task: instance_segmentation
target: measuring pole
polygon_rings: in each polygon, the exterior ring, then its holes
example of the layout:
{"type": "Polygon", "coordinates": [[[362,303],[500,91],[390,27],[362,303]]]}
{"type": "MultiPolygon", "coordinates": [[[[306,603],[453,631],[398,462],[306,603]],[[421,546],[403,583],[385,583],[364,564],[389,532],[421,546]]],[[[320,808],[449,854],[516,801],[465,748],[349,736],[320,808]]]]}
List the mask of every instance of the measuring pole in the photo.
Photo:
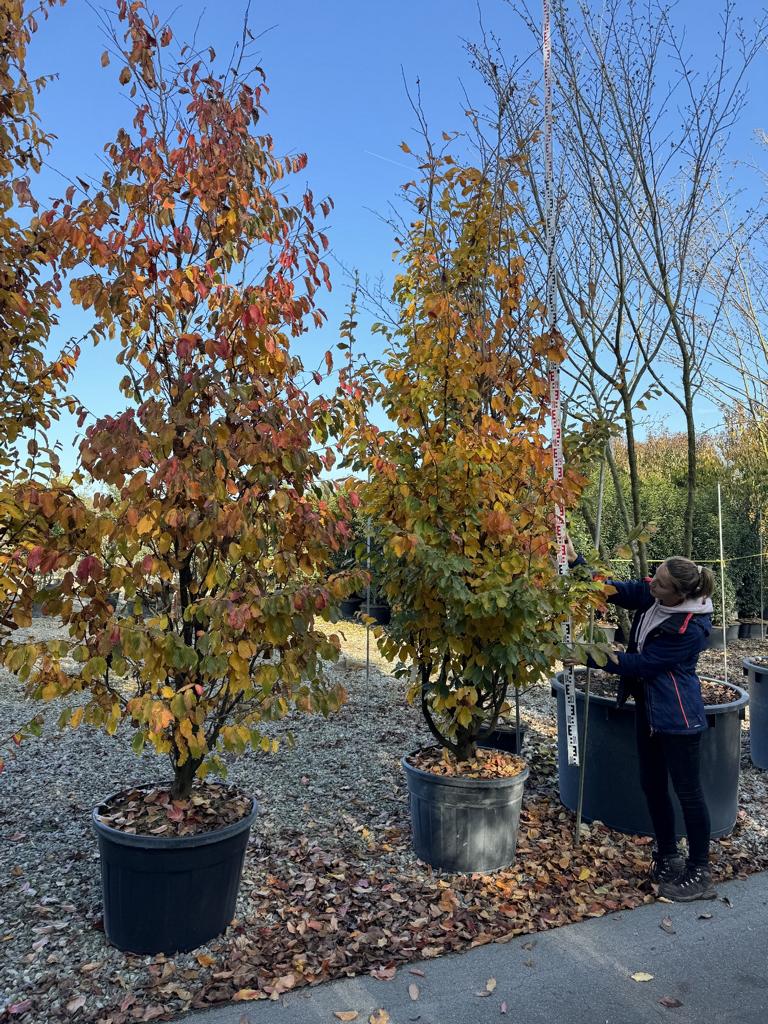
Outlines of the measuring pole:
{"type": "MultiPolygon", "coordinates": [[[[371,591],[371,520],[369,516],[367,522],[366,539],[367,561],[368,580],[366,594],[366,619],[370,619],[371,591]]],[[[366,685],[370,684],[370,622],[366,620],[366,685]]]]}
{"type": "Polygon", "coordinates": [[[718,513],[720,560],[721,590],[721,608],[723,636],[724,682],[728,682],[727,632],[725,590],[725,566],[722,525],[721,486],[718,481],[717,491],[718,499],[718,513]]]}
{"type": "MultiPolygon", "coordinates": [[[[544,108],[545,238],[547,265],[546,295],[547,331],[551,338],[556,326],[556,291],[557,285],[555,251],[555,197],[553,167],[553,125],[550,16],[549,0],[543,0],[543,42],[544,108]]],[[[563,480],[564,470],[560,376],[559,364],[550,361],[548,369],[554,481],[558,483],[563,480]]],[[[570,765],[579,765],[579,749],[576,711],[575,676],[573,666],[563,669],[565,701],[567,757],[570,765]]],[[[567,556],[565,511],[561,503],[555,505],[555,533],[558,571],[561,576],[569,575],[567,556]]],[[[563,637],[566,647],[572,644],[572,625],[570,617],[563,626],[563,637]]]]}
{"type": "MultiPolygon", "coordinates": [[[[586,755],[588,735],[590,693],[592,669],[587,668],[584,701],[584,723],[582,732],[581,749],[582,756],[579,768],[579,777],[574,840],[574,844],[577,848],[580,843],[583,806],[583,798],[586,764],[586,755]]],[[[605,480],[606,459],[605,452],[600,467],[595,534],[595,547],[600,554],[605,480]]],[[[589,634],[589,644],[594,642],[594,608],[590,611],[589,634]]]]}

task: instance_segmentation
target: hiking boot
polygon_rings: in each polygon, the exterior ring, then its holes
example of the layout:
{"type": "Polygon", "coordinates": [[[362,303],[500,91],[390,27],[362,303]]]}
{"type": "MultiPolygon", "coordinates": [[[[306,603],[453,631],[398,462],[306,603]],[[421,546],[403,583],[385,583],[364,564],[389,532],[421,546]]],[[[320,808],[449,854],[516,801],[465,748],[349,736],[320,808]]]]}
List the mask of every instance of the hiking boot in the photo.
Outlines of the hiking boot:
{"type": "Polygon", "coordinates": [[[652,859],[649,873],[651,881],[655,883],[659,883],[676,881],[683,873],[685,869],[685,861],[679,854],[661,855],[654,849],[652,852],[652,859]]]}
{"type": "Polygon", "coordinates": [[[699,866],[693,866],[689,864],[685,869],[684,873],[675,880],[660,883],[659,895],[677,902],[691,902],[697,900],[708,900],[715,899],[717,894],[713,886],[710,873],[707,867],[699,866]]]}

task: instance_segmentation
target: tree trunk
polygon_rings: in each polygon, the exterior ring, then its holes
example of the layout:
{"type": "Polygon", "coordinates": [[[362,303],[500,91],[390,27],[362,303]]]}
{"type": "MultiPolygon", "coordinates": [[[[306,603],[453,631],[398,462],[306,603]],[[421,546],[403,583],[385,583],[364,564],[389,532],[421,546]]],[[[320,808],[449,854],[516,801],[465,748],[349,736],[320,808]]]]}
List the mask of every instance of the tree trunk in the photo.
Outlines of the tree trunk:
{"type": "Polygon", "coordinates": [[[191,794],[192,788],[198,767],[202,763],[201,759],[194,760],[190,758],[182,765],[174,764],[174,779],[171,791],[171,795],[172,799],[182,801],[188,799],[191,794]]]}

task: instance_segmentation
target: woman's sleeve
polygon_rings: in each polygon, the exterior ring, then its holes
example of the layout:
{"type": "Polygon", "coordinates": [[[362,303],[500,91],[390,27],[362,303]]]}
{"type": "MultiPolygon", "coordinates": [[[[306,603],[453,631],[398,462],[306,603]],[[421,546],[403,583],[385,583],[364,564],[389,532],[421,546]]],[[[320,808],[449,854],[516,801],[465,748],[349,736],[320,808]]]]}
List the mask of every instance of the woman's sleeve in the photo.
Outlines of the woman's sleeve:
{"type": "Polygon", "coordinates": [[[688,658],[691,654],[698,655],[700,648],[698,637],[686,634],[650,643],[641,653],[614,653],[617,662],[609,658],[605,665],[600,666],[591,657],[588,662],[588,667],[602,670],[620,676],[646,676],[673,669],[688,658]]]}
{"type": "MultiPolygon", "coordinates": [[[[615,592],[606,598],[608,602],[629,610],[635,610],[648,605],[650,598],[649,586],[647,581],[630,581],[606,580],[607,584],[614,588],[615,592]]],[[[582,554],[578,554],[576,559],[568,564],[572,568],[583,566],[588,568],[586,560],[582,554]]]]}

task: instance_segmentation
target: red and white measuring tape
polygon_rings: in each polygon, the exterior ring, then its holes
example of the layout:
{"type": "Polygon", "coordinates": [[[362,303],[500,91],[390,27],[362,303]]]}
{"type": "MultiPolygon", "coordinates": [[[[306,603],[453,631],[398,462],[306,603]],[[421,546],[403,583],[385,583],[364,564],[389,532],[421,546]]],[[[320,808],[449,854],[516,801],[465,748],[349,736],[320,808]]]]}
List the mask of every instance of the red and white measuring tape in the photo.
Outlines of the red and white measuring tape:
{"type": "MultiPolygon", "coordinates": [[[[545,238],[547,261],[546,299],[547,329],[550,334],[555,330],[557,289],[555,247],[555,197],[553,167],[553,129],[550,15],[548,0],[543,0],[543,44],[545,129],[544,134],[545,178],[545,238]]],[[[564,474],[564,462],[562,428],[562,409],[559,364],[550,362],[548,370],[550,395],[550,412],[553,458],[553,474],[555,482],[562,482],[564,474]]],[[[574,669],[568,666],[563,673],[565,697],[567,757],[570,765],[579,765],[579,756],[574,669]]],[[[558,571],[562,577],[569,574],[566,541],[566,524],[564,507],[558,503],[555,507],[555,531],[558,571]]],[[[572,642],[572,624],[569,618],[564,625],[564,642],[569,647],[572,642]]]]}

